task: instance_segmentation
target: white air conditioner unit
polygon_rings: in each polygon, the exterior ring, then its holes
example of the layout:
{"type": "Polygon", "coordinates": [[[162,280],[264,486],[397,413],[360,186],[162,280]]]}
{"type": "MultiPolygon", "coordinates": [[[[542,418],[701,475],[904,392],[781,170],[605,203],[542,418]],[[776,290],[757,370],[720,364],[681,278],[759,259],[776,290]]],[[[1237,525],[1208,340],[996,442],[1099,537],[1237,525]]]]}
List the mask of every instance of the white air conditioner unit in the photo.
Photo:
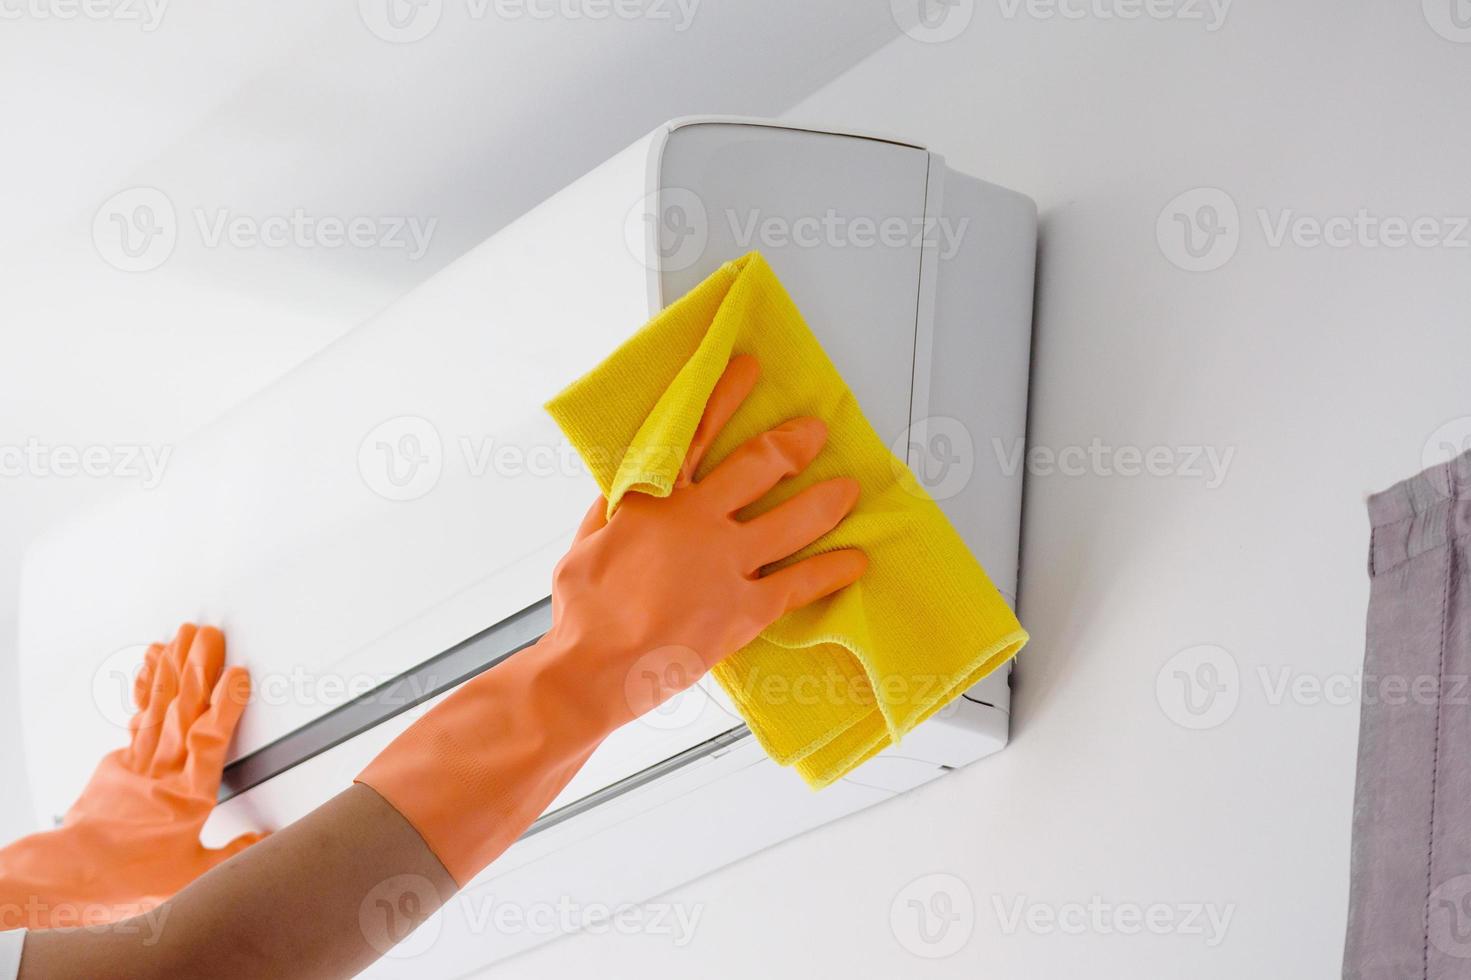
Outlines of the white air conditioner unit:
{"type": "MultiPolygon", "coordinates": [[[[241,726],[209,838],[288,824],[342,789],[371,757],[445,691],[424,679],[467,678],[535,639],[547,624],[549,576],[595,490],[540,405],[723,262],[758,248],[773,266],[877,429],[915,468],[1008,599],[1015,600],[1036,222],[1030,199],[950,170],[939,156],[906,142],[749,120],[700,118],[662,126],[518,220],[380,314],[177,448],[160,486],[126,493],[45,537],[26,559],[20,617],[20,671],[31,788],[43,820],[65,811],[101,754],[123,741],[128,682],[146,644],[186,620],[221,626],[233,660],[251,667],[257,694],[241,726]]],[[[456,976],[558,934],[565,922],[500,932],[480,901],[585,908],[639,902],[750,853],[910,789],[1002,748],[1008,735],[1008,671],[1001,671],[848,778],[818,793],[766,758],[713,681],[611,737],[528,834],[371,975],[456,976]]]]}

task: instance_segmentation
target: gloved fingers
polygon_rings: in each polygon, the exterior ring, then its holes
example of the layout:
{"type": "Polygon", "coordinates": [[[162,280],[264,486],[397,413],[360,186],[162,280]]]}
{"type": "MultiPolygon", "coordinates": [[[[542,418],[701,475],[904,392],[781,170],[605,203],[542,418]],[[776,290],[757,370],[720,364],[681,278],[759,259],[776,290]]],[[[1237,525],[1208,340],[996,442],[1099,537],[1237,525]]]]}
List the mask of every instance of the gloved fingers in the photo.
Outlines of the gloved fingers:
{"type": "Polygon", "coordinates": [[[144,769],[151,760],[147,758],[140,760],[135,758],[139,734],[145,725],[157,668],[164,646],[156,643],[149,646],[133,685],[133,698],[138,710],[129,718],[129,744],[122,752],[122,760],[125,767],[144,769]]]}
{"type": "Polygon", "coordinates": [[[866,556],[856,549],[843,549],[817,555],[762,577],[755,585],[762,593],[765,606],[772,623],[782,615],[840,590],[858,579],[866,570],[868,563],[866,556]]]}
{"type": "Polygon", "coordinates": [[[676,486],[684,486],[691,482],[710,447],[754,387],[759,377],[760,371],[758,360],[752,355],[737,355],[731,359],[721,377],[713,388],[686,455],[676,486]]]}
{"type": "Polygon", "coordinates": [[[712,494],[725,513],[732,513],[762,497],[780,481],[803,471],[819,453],[827,439],[827,426],[820,420],[809,416],[791,420],[752,438],[735,450],[699,483],[699,492],[712,494]]]}
{"type": "MultiPolygon", "coordinates": [[[[173,649],[179,640],[177,636],[155,657],[150,679],[147,707],[137,714],[130,725],[133,733],[130,749],[130,760],[133,769],[140,772],[150,771],[168,710],[178,693],[179,679],[173,649]]],[[[192,630],[188,639],[192,640],[192,630]]]]}
{"type": "Polygon", "coordinates": [[[754,572],[763,566],[784,559],[811,544],[836,526],[853,508],[859,497],[860,485],[856,479],[839,477],[807,487],[795,496],[744,524],[749,571],[754,572]]]}
{"type": "Polygon", "coordinates": [[[154,775],[180,770],[185,762],[187,733],[209,704],[210,697],[224,669],[225,651],[224,637],[218,629],[206,626],[195,630],[191,645],[181,666],[178,692],[167,712],[150,768],[154,775]]]}
{"type": "Polygon", "coordinates": [[[217,792],[230,741],[250,698],[251,684],[248,670],[240,665],[226,669],[212,691],[209,706],[187,732],[187,759],[184,765],[185,779],[191,793],[213,801],[217,792]]]}
{"type": "Polygon", "coordinates": [[[595,499],[583,518],[574,536],[574,544],[606,525],[606,512],[607,502],[605,498],[600,495],[595,499]]]}
{"type": "Polygon", "coordinates": [[[134,677],[133,690],[133,700],[139,714],[146,709],[150,698],[153,675],[157,660],[164,648],[162,644],[154,643],[148,647],[138,674],[134,677]]]}
{"type": "Polygon", "coordinates": [[[174,638],[165,649],[163,656],[172,664],[175,677],[182,677],[184,664],[191,649],[197,629],[194,624],[185,623],[180,625],[174,638]]]}

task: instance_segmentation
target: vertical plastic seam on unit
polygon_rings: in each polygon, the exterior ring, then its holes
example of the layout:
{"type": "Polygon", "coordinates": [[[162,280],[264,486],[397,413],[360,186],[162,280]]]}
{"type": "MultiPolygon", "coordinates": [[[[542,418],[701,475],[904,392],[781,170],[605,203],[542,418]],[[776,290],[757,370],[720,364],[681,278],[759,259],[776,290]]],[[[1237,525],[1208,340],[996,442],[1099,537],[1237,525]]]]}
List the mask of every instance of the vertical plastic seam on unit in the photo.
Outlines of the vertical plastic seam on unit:
{"type": "MultiPolygon", "coordinates": [[[[929,151],[921,236],[920,274],[916,309],[914,355],[911,388],[909,440],[906,449],[906,464],[917,473],[923,472],[923,461],[920,457],[929,447],[929,423],[933,406],[931,401],[934,364],[934,341],[940,256],[938,237],[932,230],[944,216],[944,186],[947,167],[941,155],[929,151]]],[[[1009,741],[1009,695],[1005,707],[968,698],[958,703],[969,717],[971,711],[999,711],[1008,730],[1004,741],[1009,741]]],[[[930,723],[948,726],[955,723],[941,715],[930,723]]],[[[1011,668],[1008,664],[998,669],[1009,674],[1011,668]]]]}
{"type": "Polygon", "coordinates": [[[933,348],[939,256],[937,240],[930,232],[931,222],[938,222],[943,212],[944,162],[938,154],[929,151],[921,221],[919,278],[917,286],[912,374],[909,413],[909,434],[905,463],[916,472],[923,472],[922,462],[917,456],[928,443],[928,420],[930,415],[933,362],[933,348]]]}
{"type": "Polygon", "coordinates": [[[648,161],[645,172],[645,193],[642,199],[644,209],[644,265],[648,295],[650,319],[663,311],[666,305],[663,286],[663,273],[659,237],[663,184],[663,156],[673,129],[667,122],[649,135],[648,161]]]}

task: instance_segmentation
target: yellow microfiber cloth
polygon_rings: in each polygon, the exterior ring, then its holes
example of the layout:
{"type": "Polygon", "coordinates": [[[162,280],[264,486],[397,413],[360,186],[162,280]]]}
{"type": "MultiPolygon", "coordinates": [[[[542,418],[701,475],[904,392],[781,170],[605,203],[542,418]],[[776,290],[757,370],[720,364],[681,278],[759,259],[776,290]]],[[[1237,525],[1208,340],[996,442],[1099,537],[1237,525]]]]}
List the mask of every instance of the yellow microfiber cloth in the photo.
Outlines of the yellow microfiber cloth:
{"type": "Polygon", "coordinates": [[[738,516],[747,518],[775,506],[809,485],[836,476],[854,477],[862,485],[858,505],[838,527],[782,565],[825,551],[856,546],[867,554],[870,566],[857,584],[783,617],[713,670],[765,751],[780,764],[793,766],[812,787],[825,787],[893,743],[1018,652],[1029,637],[945,516],[904,464],[889,452],[763,257],[755,252],[722,267],[625,342],[602,363],[545,406],[585,461],[607,499],[610,516],[629,490],[668,496],[708,397],[732,355],[751,354],[759,360],[762,378],[708,453],[697,480],[744,441],[793,417],[813,415],[828,424],[829,442],[813,464],[738,516]]]}

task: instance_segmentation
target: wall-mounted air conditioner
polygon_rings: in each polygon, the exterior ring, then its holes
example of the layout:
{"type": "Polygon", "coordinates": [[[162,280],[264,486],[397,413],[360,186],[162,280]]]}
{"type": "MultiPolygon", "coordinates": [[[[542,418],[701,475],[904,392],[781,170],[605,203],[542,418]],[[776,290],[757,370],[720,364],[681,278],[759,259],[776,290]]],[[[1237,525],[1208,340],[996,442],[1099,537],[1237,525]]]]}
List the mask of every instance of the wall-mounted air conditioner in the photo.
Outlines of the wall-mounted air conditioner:
{"type": "MultiPolygon", "coordinates": [[[[539,406],[724,261],[759,248],[781,278],[877,429],[916,470],[1009,600],[1015,598],[1036,217],[1028,198],[949,170],[937,154],[893,140],[736,119],[690,119],[662,126],[509,226],[389,308],[176,449],[161,485],[117,497],[44,538],[26,559],[20,621],[21,674],[31,789],[44,820],[64,811],[103,752],[123,741],[128,680],[146,644],[186,620],[222,626],[232,659],[250,665],[257,693],[240,729],[210,836],[286,825],[346,786],[359,768],[449,687],[531,642],[547,624],[549,576],[596,489],[539,406]]],[[[474,904],[477,893],[522,905],[616,905],[645,899],[754,851],[900,793],[1002,748],[1008,735],[1008,672],[1000,670],[894,748],[818,794],[765,758],[713,681],[611,737],[529,833],[417,936],[376,967],[375,975],[454,976],[556,934],[557,927],[498,934],[474,904]]]]}

